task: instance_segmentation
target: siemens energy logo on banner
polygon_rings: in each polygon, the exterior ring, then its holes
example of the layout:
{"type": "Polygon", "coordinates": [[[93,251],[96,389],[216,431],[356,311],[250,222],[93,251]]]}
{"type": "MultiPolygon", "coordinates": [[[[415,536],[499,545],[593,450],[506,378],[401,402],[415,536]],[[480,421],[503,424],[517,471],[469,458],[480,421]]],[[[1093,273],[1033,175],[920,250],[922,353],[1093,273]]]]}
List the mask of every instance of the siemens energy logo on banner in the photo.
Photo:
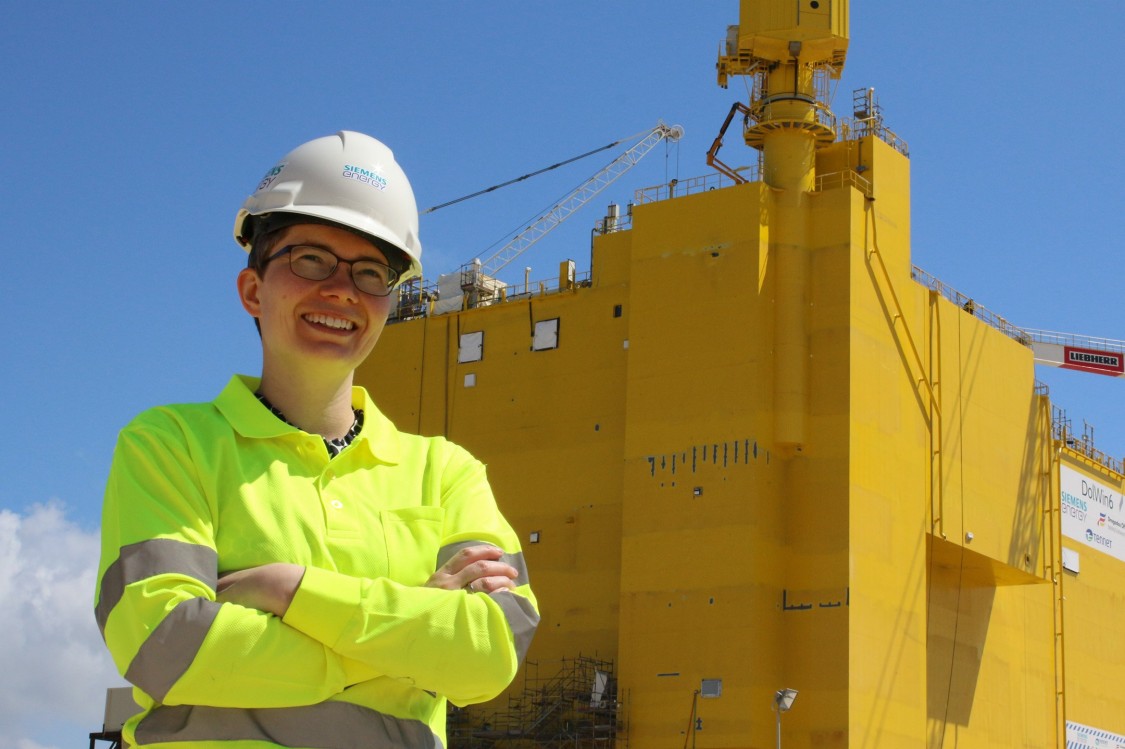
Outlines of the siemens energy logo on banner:
{"type": "Polygon", "coordinates": [[[1064,359],[1061,366],[1065,368],[1078,369],[1105,374],[1125,375],[1125,361],[1121,354],[1106,351],[1068,346],[1064,346],[1064,359]]]}
{"type": "Polygon", "coordinates": [[[1110,555],[1125,562],[1125,510],[1122,506],[1122,497],[1119,492],[1067,466],[1062,464],[1059,477],[1061,513],[1061,528],[1063,536],[1110,555]]]}

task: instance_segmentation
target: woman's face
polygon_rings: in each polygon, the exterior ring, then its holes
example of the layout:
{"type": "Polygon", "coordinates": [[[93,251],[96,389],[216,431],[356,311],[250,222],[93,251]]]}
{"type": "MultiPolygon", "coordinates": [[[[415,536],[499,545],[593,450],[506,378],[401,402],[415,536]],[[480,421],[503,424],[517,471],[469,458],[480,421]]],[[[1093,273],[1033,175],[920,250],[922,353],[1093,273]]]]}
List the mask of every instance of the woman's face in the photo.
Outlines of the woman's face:
{"type": "Polygon", "coordinates": [[[249,267],[239,274],[238,286],[243,307],[260,322],[265,360],[282,364],[336,364],[353,371],[370,354],[384,327],[395,295],[379,297],[359,292],[352,279],[350,261],[368,259],[386,263],[386,257],[370,242],[346,230],[318,224],[299,224],[286,229],[269,251],[274,252],[289,245],[312,245],[328,250],[340,259],[335,271],[326,280],[314,281],[299,277],[290,270],[290,252],[271,261],[260,274],[249,267]]]}

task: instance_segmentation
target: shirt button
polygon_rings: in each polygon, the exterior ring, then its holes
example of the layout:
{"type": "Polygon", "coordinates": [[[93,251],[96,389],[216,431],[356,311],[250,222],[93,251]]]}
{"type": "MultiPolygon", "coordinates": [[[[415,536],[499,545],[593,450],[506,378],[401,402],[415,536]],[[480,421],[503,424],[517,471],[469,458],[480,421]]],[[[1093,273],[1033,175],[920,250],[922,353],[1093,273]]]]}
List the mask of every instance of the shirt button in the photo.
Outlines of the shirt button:
{"type": "Polygon", "coordinates": [[[332,500],[330,504],[333,508],[338,509],[342,509],[344,505],[340,500],[332,500]]]}

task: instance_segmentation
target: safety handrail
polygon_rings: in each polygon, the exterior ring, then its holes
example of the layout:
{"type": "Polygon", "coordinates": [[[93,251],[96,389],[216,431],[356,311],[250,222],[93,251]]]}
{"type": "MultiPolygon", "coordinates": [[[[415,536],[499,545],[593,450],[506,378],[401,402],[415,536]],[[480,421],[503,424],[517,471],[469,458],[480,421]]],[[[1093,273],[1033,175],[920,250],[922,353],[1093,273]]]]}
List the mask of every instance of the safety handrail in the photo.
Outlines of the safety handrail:
{"type": "Polygon", "coordinates": [[[1087,427],[1086,431],[1079,437],[1071,428],[1071,421],[1067,416],[1065,410],[1057,406],[1052,406],[1052,437],[1070,450],[1080,454],[1118,474],[1125,475],[1125,459],[1115,458],[1098,449],[1094,445],[1094,436],[1091,428],[1087,427]]]}
{"type": "Polygon", "coordinates": [[[1116,353],[1125,353],[1125,341],[1077,334],[1030,329],[1025,329],[1024,332],[1030,337],[1033,342],[1070,346],[1116,353]]]}
{"type": "Polygon", "coordinates": [[[855,187],[866,196],[872,195],[872,186],[870,181],[855,171],[850,169],[816,176],[814,183],[814,192],[850,185],[855,187]]]}
{"type": "MultiPolygon", "coordinates": [[[[438,283],[426,281],[405,286],[400,290],[397,304],[388,318],[388,322],[402,322],[433,314],[433,305],[440,297],[438,283]]],[[[555,277],[541,280],[529,280],[523,283],[506,284],[502,288],[502,293],[489,298],[477,306],[485,306],[522,300],[532,296],[538,296],[555,293],[561,290],[559,278],[555,277]]],[[[575,273],[574,287],[590,286],[592,274],[590,270],[575,273]]]]}
{"type": "Polygon", "coordinates": [[[917,266],[912,266],[912,278],[928,288],[939,293],[947,299],[975,317],[988,324],[1005,335],[1025,346],[1030,346],[1033,339],[1027,331],[1014,325],[999,315],[992,312],[972,298],[959,292],[917,266]]]}
{"type": "Polygon", "coordinates": [[[871,118],[866,119],[840,118],[838,122],[838,140],[847,141],[873,135],[886,143],[904,156],[909,157],[909,148],[907,142],[893,131],[871,118]]]}
{"type": "MultiPolygon", "coordinates": [[[[668,183],[644,188],[637,189],[634,194],[634,203],[641,204],[657,202],[672,198],[710,191],[734,185],[735,181],[724,175],[716,172],[705,175],[679,180],[672,180],[668,183]]],[[[760,181],[760,165],[756,163],[741,167],[735,170],[743,176],[747,182],[760,181]]]]}

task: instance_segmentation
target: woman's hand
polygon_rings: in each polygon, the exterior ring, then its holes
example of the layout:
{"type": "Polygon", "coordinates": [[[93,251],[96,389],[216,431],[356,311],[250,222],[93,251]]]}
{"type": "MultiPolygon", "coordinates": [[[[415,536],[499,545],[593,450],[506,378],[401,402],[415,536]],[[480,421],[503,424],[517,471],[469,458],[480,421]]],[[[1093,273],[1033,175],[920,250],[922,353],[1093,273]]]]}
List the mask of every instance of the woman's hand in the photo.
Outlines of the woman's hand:
{"type": "Polygon", "coordinates": [[[479,545],[461,549],[431,576],[425,586],[450,590],[464,589],[470,592],[478,592],[491,593],[502,589],[512,590],[516,587],[515,581],[519,573],[515,568],[499,560],[503,555],[503,551],[491,545],[479,545]]]}

